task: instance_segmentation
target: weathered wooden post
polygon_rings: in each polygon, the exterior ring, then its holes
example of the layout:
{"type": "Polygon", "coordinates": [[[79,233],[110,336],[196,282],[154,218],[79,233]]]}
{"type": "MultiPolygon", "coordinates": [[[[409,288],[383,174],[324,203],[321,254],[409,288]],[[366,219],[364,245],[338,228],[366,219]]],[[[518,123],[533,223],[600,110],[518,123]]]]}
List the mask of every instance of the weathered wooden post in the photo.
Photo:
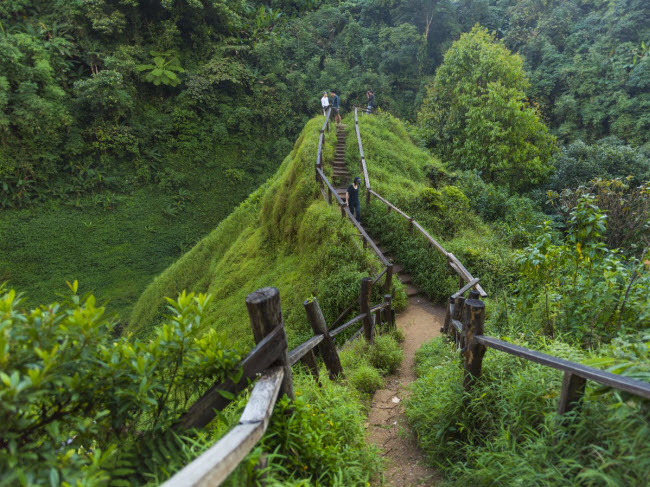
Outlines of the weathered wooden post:
{"type": "Polygon", "coordinates": [[[328,185],[328,204],[331,205],[332,203],[332,192],[328,185]]]}
{"type": "Polygon", "coordinates": [[[386,303],[386,307],[384,309],[384,322],[388,323],[389,328],[395,329],[395,323],[393,319],[392,300],[392,294],[384,294],[384,303],[386,303]]]}
{"type": "MultiPolygon", "coordinates": [[[[246,301],[255,343],[258,344],[270,333],[277,327],[284,328],[282,316],[279,292],[278,288],[267,287],[258,290],[248,295],[246,301]]],[[[284,371],[284,376],[280,392],[286,394],[290,399],[294,399],[291,367],[289,363],[288,354],[288,346],[285,335],[283,342],[281,345],[283,349],[280,354],[280,358],[272,365],[278,365],[283,367],[284,371]]]]}
{"type": "Polygon", "coordinates": [[[464,387],[469,390],[481,374],[482,361],[485,351],[485,346],[477,342],[474,337],[478,335],[483,335],[484,329],[485,306],[483,301],[469,298],[464,302],[464,314],[463,327],[465,338],[465,342],[462,353],[464,357],[464,367],[465,371],[464,380],[464,387]]]}
{"type": "Polygon", "coordinates": [[[370,200],[371,196],[370,189],[367,185],[366,187],[366,205],[368,205],[370,204],[370,200]]]}
{"type": "MultiPolygon", "coordinates": [[[[464,296],[457,296],[454,303],[454,308],[452,316],[453,319],[460,322],[463,320],[463,311],[465,300],[464,296]]],[[[452,325],[451,329],[453,338],[457,346],[463,347],[463,339],[462,335],[458,333],[457,329],[452,325]]]]}
{"type": "Polygon", "coordinates": [[[392,292],[392,279],[393,277],[394,267],[393,263],[388,263],[386,266],[386,274],[384,286],[384,293],[387,294],[391,294],[392,292]]]}
{"type": "Polygon", "coordinates": [[[364,334],[367,341],[371,344],[374,342],[373,320],[370,311],[370,304],[372,288],[372,280],[370,277],[366,277],[361,280],[360,303],[360,310],[362,314],[366,313],[362,321],[363,323],[364,334]]]}
{"type": "Polygon", "coordinates": [[[448,301],[443,327],[440,330],[442,334],[449,335],[452,327],[454,326],[451,323],[452,316],[451,311],[452,305],[454,305],[455,299],[452,295],[448,301]]]}
{"type": "Polygon", "coordinates": [[[585,393],[586,379],[566,371],[564,374],[558,409],[558,414],[564,414],[575,409],[579,409],[581,404],[581,400],[585,393]]]}
{"type": "Polygon", "coordinates": [[[304,301],[304,306],[307,313],[308,319],[315,335],[323,334],[323,339],[318,346],[320,354],[328,370],[330,379],[334,380],[339,376],[343,377],[343,371],[336,347],[328,331],[324,316],[316,298],[314,297],[304,301]]]}

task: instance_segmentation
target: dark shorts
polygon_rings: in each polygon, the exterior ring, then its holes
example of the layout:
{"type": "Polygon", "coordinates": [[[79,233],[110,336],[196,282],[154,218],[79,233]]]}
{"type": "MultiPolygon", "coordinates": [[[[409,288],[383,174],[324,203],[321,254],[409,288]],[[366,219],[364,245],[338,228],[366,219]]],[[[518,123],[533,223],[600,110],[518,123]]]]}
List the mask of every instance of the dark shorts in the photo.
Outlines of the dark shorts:
{"type": "Polygon", "coordinates": [[[332,113],[335,115],[339,114],[339,108],[332,108],[332,113]]]}

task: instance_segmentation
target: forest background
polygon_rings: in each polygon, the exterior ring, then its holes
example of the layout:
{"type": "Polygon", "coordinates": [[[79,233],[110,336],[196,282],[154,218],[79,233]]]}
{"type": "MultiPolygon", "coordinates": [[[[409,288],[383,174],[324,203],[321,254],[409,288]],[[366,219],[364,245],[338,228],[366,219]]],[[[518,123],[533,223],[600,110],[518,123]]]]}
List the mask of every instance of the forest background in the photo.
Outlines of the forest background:
{"type": "Polygon", "coordinates": [[[184,253],[275,171],[308,118],[316,112],[321,91],[338,89],[345,110],[365,102],[365,90],[374,88],[380,108],[414,123],[435,71],[452,42],[478,23],[495,32],[508,48],[522,55],[530,84],[527,94],[562,147],[554,156],[555,173],[544,185],[533,188],[532,198],[544,205],[546,190],[574,187],[594,177],[634,176],[642,181],[648,170],[650,121],[650,11],[645,1],[449,1],[415,0],[266,2],[203,0],[86,0],[64,1],[8,0],[0,5],[0,278],[26,293],[31,303],[47,302],[64,290],[65,280],[79,279],[83,291],[94,291],[123,321],[149,280],[184,253]]]}

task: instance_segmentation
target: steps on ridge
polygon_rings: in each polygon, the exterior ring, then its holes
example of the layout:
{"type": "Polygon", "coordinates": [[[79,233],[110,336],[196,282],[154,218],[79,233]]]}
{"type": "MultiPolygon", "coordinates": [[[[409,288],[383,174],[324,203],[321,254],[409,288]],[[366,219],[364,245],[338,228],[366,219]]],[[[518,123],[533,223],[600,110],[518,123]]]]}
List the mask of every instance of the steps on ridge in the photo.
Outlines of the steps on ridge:
{"type": "Polygon", "coordinates": [[[332,162],[334,186],[338,195],[344,200],[346,195],[347,187],[349,185],[351,177],[345,161],[345,156],[346,138],[347,134],[345,125],[341,124],[336,126],[337,134],[337,144],[335,149],[334,158],[332,162]]]}
{"type": "MultiPolygon", "coordinates": [[[[406,293],[408,297],[412,297],[417,296],[422,294],[421,290],[414,285],[412,281],[412,276],[404,271],[403,267],[399,264],[394,263],[393,268],[393,275],[396,276],[403,285],[406,293]]],[[[379,249],[390,261],[394,261],[391,256],[387,255],[387,250],[383,247],[379,245],[379,249]]]]}

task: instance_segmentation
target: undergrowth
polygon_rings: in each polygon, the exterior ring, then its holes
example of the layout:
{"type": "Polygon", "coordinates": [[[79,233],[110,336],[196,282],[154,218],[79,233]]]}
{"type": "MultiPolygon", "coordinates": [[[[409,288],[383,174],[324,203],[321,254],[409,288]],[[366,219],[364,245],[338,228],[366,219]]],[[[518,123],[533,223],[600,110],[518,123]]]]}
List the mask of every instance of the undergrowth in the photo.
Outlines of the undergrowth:
{"type": "MultiPolygon", "coordinates": [[[[588,386],[582,411],[562,417],[555,413],[562,379],[561,372],[494,351],[488,351],[483,362],[483,376],[470,395],[462,388],[462,371],[457,352],[442,338],[437,338],[420,348],[416,356],[418,378],[407,402],[407,416],[429,461],[444,471],[448,485],[457,485],[594,486],[599,485],[618,486],[647,485],[650,480],[650,444],[646,441],[650,432],[648,407],[637,399],[621,401],[615,393],[596,396],[597,391],[588,386]]],[[[585,361],[585,353],[559,342],[549,342],[543,349],[547,353],[577,362],[585,361]]]]}
{"type": "MultiPolygon", "coordinates": [[[[509,234],[494,231],[473,209],[469,199],[474,195],[464,193],[463,179],[447,170],[442,163],[417,146],[400,120],[386,114],[361,118],[359,124],[372,189],[414,218],[449,252],[453,253],[473,275],[481,278],[481,284],[489,294],[514,278],[514,268],[512,250],[508,240],[509,234]]],[[[416,231],[409,231],[409,222],[393,211],[389,212],[384,204],[372,197],[370,207],[364,205],[362,212],[367,228],[409,273],[418,287],[436,302],[443,302],[458,289],[458,276],[448,268],[446,258],[416,231]]],[[[356,139],[353,135],[347,150],[355,150],[356,139]]]]}

